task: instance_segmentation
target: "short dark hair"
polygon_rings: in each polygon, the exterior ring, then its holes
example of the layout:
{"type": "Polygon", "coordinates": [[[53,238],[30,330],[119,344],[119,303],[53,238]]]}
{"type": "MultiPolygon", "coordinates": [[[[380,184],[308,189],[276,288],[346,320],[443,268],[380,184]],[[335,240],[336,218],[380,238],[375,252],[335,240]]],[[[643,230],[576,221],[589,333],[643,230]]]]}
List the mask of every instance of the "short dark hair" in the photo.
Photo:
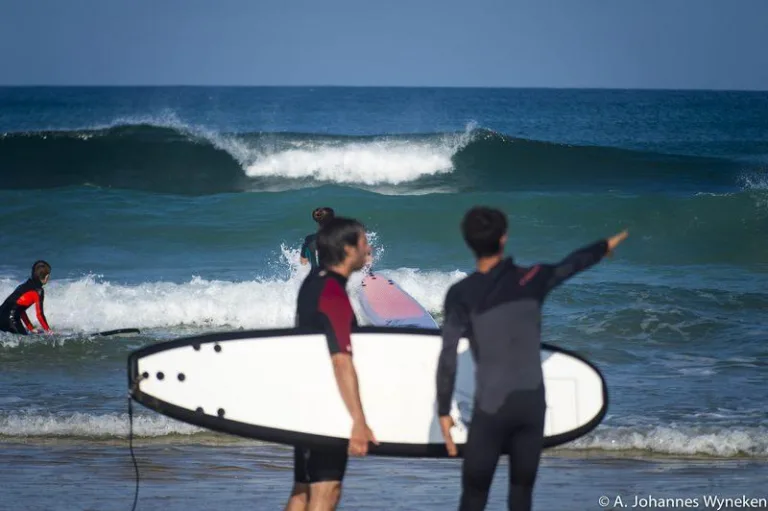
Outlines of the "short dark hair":
{"type": "Polygon", "coordinates": [[[333,209],[329,207],[319,207],[312,211],[312,219],[316,222],[322,227],[331,220],[335,217],[335,213],[333,209]]]}
{"type": "Polygon", "coordinates": [[[334,217],[322,226],[317,235],[316,240],[319,262],[322,266],[327,267],[334,266],[343,263],[346,258],[345,246],[350,246],[354,247],[360,242],[360,236],[364,235],[364,225],[360,222],[354,219],[342,217],[334,217]]]}
{"type": "Polygon", "coordinates": [[[42,260],[37,260],[33,265],[31,274],[32,278],[41,281],[47,276],[51,273],[51,267],[46,261],[42,260]]]}
{"type": "Polygon", "coordinates": [[[506,216],[501,210],[482,206],[478,206],[470,209],[465,215],[461,224],[462,235],[466,243],[477,258],[492,256],[499,253],[501,249],[500,238],[506,234],[508,226],[506,216]]]}

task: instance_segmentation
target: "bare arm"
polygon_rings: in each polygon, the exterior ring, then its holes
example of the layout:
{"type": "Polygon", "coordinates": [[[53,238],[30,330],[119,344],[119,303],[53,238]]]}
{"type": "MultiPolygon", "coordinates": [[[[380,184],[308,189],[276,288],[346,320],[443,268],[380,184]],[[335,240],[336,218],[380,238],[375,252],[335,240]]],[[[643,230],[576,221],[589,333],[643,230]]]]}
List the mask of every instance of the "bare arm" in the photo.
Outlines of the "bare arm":
{"type": "Polygon", "coordinates": [[[362,406],[359,390],[357,374],[350,354],[338,353],[332,356],[332,360],[336,381],[342,398],[353,421],[365,423],[365,417],[362,406]]]}
{"type": "Polygon", "coordinates": [[[319,311],[325,315],[326,335],[335,377],[340,394],[352,419],[352,428],[348,449],[350,454],[357,455],[366,455],[369,442],[378,443],[366,422],[362,407],[357,375],[352,360],[351,327],[354,317],[354,313],[346,293],[336,281],[330,280],[326,287],[321,294],[319,305],[319,311]]]}

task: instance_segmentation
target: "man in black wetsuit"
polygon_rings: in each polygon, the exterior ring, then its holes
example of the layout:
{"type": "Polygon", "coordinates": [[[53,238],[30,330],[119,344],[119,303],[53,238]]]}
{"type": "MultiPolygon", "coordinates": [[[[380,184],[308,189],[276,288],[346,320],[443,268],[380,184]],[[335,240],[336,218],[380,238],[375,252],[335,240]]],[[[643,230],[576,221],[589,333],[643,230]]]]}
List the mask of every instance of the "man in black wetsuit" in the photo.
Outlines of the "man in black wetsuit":
{"type": "Polygon", "coordinates": [[[444,304],[443,346],[437,369],[437,395],[439,420],[449,455],[456,456],[457,450],[449,431],[454,424],[450,414],[457,364],[457,348],[460,338],[467,336],[476,366],[476,388],[471,422],[463,454],[461,511],[484,510],[499,457],[505,448],[509,451],[508,509],[518,511],[530,510],[533,490],[541,453],[546,404],[540,355],[541,311],[543,303],[549,292],[569,278],[597,263],[627,237],[626,231],[573,252],[558,264],[540,264],[522,268],[503,255],[507,237],[507,219],[502,211],[478,206],[467,212],[461,226],[464,239],[476,257],[476,271],[449,289],[444,304]]]}
{"type": "Polygon", "coordinates": [[[336,380],[342,398],[353,421],[348,448],[308,448],[296,445],[294,452],[294,486],[285,511],[334,510],[340,499],[342,482],[346,469],[348,455],[366,455],[369,441],[378,444],[367,424],[360,399],[357,376],[352,358],[351,330],[357,323],[345,286],[350,275],[363,268],[369,249],[363,225],[355,220],[344,218],[334,218],[324,224],[317,234],[316,243],[321,268],[310,273],[302,284],[298,294],[296,322],[297,327],[317,330],[325,333],[336,380]]]}
{"type": "Polygon", "coordinates": [[[31,277],[15,289],[0,306],[0,331],[24,335],[34,332],[34,328],[26,313],[26,309],[34,304],[36,308],[36,315],[41,328],[48,333],[50,329],[44,311],[44,293],[43,286],[48,282],[51,272],[51,266],[46,262],[41,260],[35,262],[32,268],[31,277]]]}
{"type": "MultiPolygon", "coordinates": [[[[302,265],[310,264],[312,270],[318,268],[317,251],[316,241],[317,233],[313,233],[306,236],[300,251],[300,261],[302,265]]],[[[335,213],[333,209],[329,207],[320,207],[313,210],[312,215],[313,220],[318,224],[318,230],[326,224],[335,217],[335,213]]]]}

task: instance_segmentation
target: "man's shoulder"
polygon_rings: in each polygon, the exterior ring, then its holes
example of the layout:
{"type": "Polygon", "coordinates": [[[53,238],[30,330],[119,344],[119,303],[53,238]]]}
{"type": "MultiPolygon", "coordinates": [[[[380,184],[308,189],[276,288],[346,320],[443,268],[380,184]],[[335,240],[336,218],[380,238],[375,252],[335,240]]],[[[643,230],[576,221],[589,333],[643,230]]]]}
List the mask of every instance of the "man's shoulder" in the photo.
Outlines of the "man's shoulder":
{"type": "Polygon", "coordinates": [[[323,292],[331,296],[349,298],[345,286],[326,270],[324,269],[316,270],[317,278],[323,281],[323,292]]]}
{"type": "Polygon", "coordinates": [[[447,293],[447,297],[457,298],[461,297],[473,284],[478,278],[481,274],[473,272],[450,286],[447,293]]]}
{"type": "Polygon", "coordinates": [[[341,284],[334,278],[324,268],[312,268],[302,283],[301,287],[316,286],[325,291],[330,291],[335,293],[340,292],[345,295],[348,295],[343,285],[341,284]]]}

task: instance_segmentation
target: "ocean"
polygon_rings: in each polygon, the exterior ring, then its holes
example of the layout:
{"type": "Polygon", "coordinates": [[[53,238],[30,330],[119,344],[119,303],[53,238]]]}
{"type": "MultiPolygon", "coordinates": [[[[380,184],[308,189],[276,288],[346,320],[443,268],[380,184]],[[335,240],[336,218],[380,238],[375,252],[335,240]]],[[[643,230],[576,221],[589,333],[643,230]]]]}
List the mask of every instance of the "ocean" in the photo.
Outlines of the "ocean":
{"type": "MultiPolygon", "coordinates": [[[[391,277],[442,322],[442,303],[449,286],[474,270],[472,258],[459,233],[459,220],[470,206],[481,204],[503,208],[510,220],[508,251],[519,263],[555,262],[583,245],[627,228],[631,235],[611,257],[552,292],[544,308],[544,341],[584,354],[602,370],[611,398],[605,421],[589,435],[544,453],[535,493],[535,509],[619,509],[641,498],[697,498],[702,510],[704,496],[765,498],[768,473],[768,407],[765,388],[768,355],[768,92],[281,87],[267,88],[139,87],[135,88],[0,88],[0,293],[3,298],[28,276],[33,261],[44,258],[54,267],[44,306],[55,335],[20,338],[0,333],[0,475],[3,485],[1,510],[130,510],[135,492],[135,474],[128,448],[126,360],[129,352],[147,344],[201,332],[292,326],[297,289],[308,270],[297,262],[303,236],[315,230],[310,211],[325,205],[365,223],[376,251],[374,269],[391,277]],[[96,338],[93,332],[134,326],[143,332],[134,338],[96,338]]],[[[213,434],[135,406],[134,443],[140,474],[139,510],[282,509],[292,483],[290,448],[213,434]]],[[[460,490],[460,461],[368,457],[351,461],[340,509],[422,510],[456,508],[460,490]]],[[[505,509],[507,466],[504,460],[498,468],[488,509],[505,509]]],[[[358,274],[348,284],[356,310],[360,278],[358,274]]]]}

